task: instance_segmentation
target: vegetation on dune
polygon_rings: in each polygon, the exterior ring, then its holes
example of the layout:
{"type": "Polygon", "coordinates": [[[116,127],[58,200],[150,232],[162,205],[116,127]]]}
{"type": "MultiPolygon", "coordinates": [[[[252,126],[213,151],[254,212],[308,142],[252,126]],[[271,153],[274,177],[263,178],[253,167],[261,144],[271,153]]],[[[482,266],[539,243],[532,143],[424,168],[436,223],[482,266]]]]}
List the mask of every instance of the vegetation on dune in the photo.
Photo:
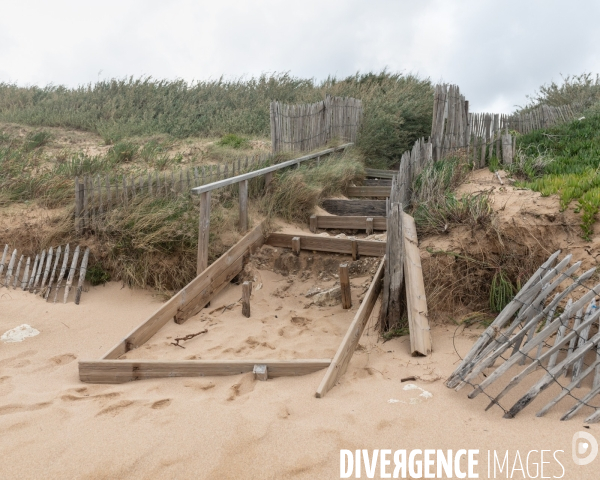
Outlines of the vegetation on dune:
{"type": "Polygon", "coordinates": [[[293,77],[287,74],[276,74],[247,79],[206,81],[189,84],[181,80],[161,81],[149,78],[112,79],[72,89],[60,86],[22,87],[12,84],[0,83],[0,120],[36,126],[57,126],[81,129],[99,133],[109,145],[130,137],[166,134],[176,138],[195,136],[219,137],[226,135],[268,137],[270,133],[269,108],[270,101],[277,100],[288,103],[308,103],[323,100],[327,95],[340,96],[351,96],[362,100],[364,111],[362,129],[358,145],[372,165],[388,166],[397,162],[401,154],[412,146],[415,140],[430,133],[433,92],[431,81],[411,75],[394,74],[385,71],[378,73],[359,74],[343,79],[329,78],[321,82],[293,77]]]}
{"type": "Polygon", "coordinates": [[[553,194],[559,194],[562,209],[567,209],[573,200],[577,202],[576,212],[582,211],[582,229],[584,237],[589,238],[592,233],[596,215],[600,206],[600,114],[594,114],[584,119],[542,130],[518,137],[519,152],[513,170],[521,176],[521,185],[540,192],[545,196],[553,194]]]}

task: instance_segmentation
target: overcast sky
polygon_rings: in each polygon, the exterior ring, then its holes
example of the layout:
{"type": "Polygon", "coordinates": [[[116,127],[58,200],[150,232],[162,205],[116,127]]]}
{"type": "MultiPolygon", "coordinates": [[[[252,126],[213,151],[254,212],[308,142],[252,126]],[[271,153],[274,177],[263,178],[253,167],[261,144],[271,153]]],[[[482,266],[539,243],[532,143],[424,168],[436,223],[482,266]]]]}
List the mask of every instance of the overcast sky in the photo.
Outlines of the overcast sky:
{"type": "Polygon", "coordinates": [[[510,112],[543,84],[560,80],[561,75],[600,71],[600,0],[511,0],[497,1],[475,0],[303,0],[299,1],[181,0],[107,0],[90,2],[85,0],[19,1],[0,0],[0,81],[29,85],[63,84],[69,86],[115,77],[150,75],[154,78],[196,80],[257,75],[272,72],[289,72],[295,76],[322,79],[330,75],[342,77],[358,72],[387,70],[416,74],[433,80],[458,84],[471,104],[471,111],[510,112]]]}

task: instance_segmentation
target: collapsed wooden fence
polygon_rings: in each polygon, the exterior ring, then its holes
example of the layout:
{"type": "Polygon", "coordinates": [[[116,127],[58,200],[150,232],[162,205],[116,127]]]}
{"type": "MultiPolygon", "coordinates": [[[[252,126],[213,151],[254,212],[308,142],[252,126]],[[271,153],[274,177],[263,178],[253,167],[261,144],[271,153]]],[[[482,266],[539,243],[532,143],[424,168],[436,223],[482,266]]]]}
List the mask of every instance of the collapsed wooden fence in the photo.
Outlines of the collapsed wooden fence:
{"type": "Polygon", "coordinates": [[[79,277],[74,296],[74,303],[79,304],[83,290],[90,251],[88,246],[83,253],[80,246],[75,247],[69,263],[70,247],[68,243],[65,247],[59,246],[55,248],[51,247],[46,251],[45,249],[32,260],[31,255],[26,258],[23,254],[19,256],[16,248],[9,256],[9,245],[5,246],[0,263],[0,284],[9,289],[20,289],[34,294],[38,294],[47,301],[57,302],[59,292],[65,279],[64,291],[62,296],[63,304],[67,302],[71,289],[78,273],[79,277]],[[1,279],[4,273],[4,280],[1,279]],[[51,294],[54,288],[54,295],[51,294]]]}
{"type": "Polygon", "coordinates": [[[483,393],[490,401],[486,409],[497,406],[503,410],[505,418],[513,418],[522,410],[535,401],[541,392],[554,385],[560,389],[553,399],[538,411],[537,416],[542,416],[564,399],[570,400],[571,404],[562,416],[561,420],[571,419],[581,408],[594,408],[593,412],[585,419],[586,424],[600,422],[600,402],[592,403],[600,393],[600,333],[596,333],[600,316],[596,298],[600,291],[600,283],[591,288],[586,283],[594,277],[595,267],[576,277],[582,262],[570,264],[572,256],[568,255],[558,262],[559,250],[543,264],[508,305],[502,311],[483,333],[446,382],[446,386],[459,390],[467,385],[473,389],[468,396],[472,399],[483,393]],[[525,385],[528,378],[533,378],[530,388],[520,395],[517,401],[506,407],[500,402],[512,389],[525,385]],[[586,393],[575,393],[586,384],[586,393]],[[555,292],[564,282],[567,286],[561,291],[555,292]],[[504,377],[509,371],[512,377],[509,381],[504,377]],[[504,387],[498,382],[504,378],[504,387]]]}
{"type": "Polygon", "coordinates": [[[311,104],[290,105],[275,101],[271,102],[270,113],[272,148],[273,153],[288,151],[310,151],[326,145],[330,141],[334,139],[345,142],[355,142],[356,140],[362,117],[362,104],[360,100],[353,98],[327,96],[324,101],[311,104]]]}

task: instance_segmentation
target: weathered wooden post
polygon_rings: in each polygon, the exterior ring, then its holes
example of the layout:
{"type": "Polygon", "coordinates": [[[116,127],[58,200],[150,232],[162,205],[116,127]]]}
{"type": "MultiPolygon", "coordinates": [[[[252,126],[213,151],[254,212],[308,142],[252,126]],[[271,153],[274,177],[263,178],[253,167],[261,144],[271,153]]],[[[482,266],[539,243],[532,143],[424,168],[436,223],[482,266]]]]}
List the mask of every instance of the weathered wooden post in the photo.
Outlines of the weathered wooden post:
{"type": "Polygon", "coordinates": [[[242,234],[246,233],[248,229],[248,180],[244,180],[239,183],[239,227],[242,234]]]}
{"type": "Polygon", "coordinates": [[[358,247],[358,243],[356,239],[352,239],[354,240],[351,240],[351,245],[352,257],[353,261],[355,261],[359,258],[358,247]]]}
{"type": "Polygon", "coordinates": [[[299,255],[300,253],[301,248],[300,243],[300,237],[293,237],[291,243],[292,252],[296,255],[299,255]]]}
{"type": "Polygon", "coordinates": [[[210,208],[211,194],[209,190],[200,194],[199,232],[198,241],[197,273],[197,276],[208,267],[208,253],[209,239],[210,217],[210,208]]]}
{"type": "Polygon", "coordinates": [[[248,281],[244,281],[242,285],[242,314],[247,318],[249,318],[251,314],[250,304],[250,300],[252,289],[252,282],[248,281]]]}
{"type": "Polygon", "coordinates": [[[373,220],[373,218],[372,217],[368,217],[366,220],[366,234],[368,235],[372,235],[374,231],[373,220]]]}
{"type": "Polygon", "coordinates": [[[352,305],[351,296],[350,282],[349,275],[349,265],[346,263],[339,265],[339,277],[341,290],[342,304],[342,308],[346,309],[350,309],[352,305]]]}
{"type": "Polygon", "coordinates": [[[511,165],[513,161],[513,148],[512,136],[508,133],[502,135],[502,160],[504,165],[511,165]]]}
{"type": "Polygon", "coordinates": [[[265,190],[268,189],[268,188],[271,183],[273,179],[273,172],[269,172],[265,174],[265,190]]]}
{"type": "Polygon", "coordinates": [[[313,233],[317,233],[317,216],[315,215],[311,215],[310,220],[310,231],[313,233]]]}

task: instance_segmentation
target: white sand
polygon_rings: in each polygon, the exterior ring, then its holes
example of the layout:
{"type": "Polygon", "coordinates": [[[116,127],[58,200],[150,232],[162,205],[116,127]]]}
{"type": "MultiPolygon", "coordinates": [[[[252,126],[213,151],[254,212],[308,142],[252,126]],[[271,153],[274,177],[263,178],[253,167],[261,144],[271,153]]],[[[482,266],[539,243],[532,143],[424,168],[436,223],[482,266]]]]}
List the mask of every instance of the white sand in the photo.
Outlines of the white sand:
{"type": "MultiPolygon", "coordinates": [[[[523,457],[530,450],[565,450],[559,457],[565,466],[567,479],[598,479],[597,460],[586,467],[576,467],[571,460],[571,439],[591,410],[586,407],[570,422],[557,420],[571,403],[565,401],[543,418],[534,417],[543,401],[526,408],[515,420],[504,420],[497,406],[485,413],[485,398],[467,399],[467,389],[456,392],[443,386],[443,380],[454,368],[458,359],[453,346],[453,325],[433,328],[434,354],[427,358],[413,358],[408,355],[408,336],[381,344],[371,330],[366,331],[342,381],[323,400],[313,397],[325,371],[305,376],[256,382],[250,374],[227,377],[144,380],[120,385],[85,385],[78,380],[77,359],[98,358],[159,306],[147,292],[124,289],[113,283],[84,292],[81,305],[48,304],[27,292],[0,290],[0,332],[27,323],[41,333],[20,343],[0,343],[0,479],[25,478],[112,478],[226,478],[339,478],[340,449],[480,449],[480,478],[487,478],[487,450],[511,451],[511,462],[517,448],[523,457]],[[399,380],[414,375],[413,388],[399,380]]],[[[266,286],[256,293],[252,319],[244,320],[238,308],[203,322],[200,316],[180,326],[170,323],[144,348],[128,355],[133,358],[235,358],[239,357],[300,358],[332,355],[355,311],[343,313],[341,307],[304,309],[299,296],[273,297],[266,286]],[[208,333],[184,343],[186,350],[168,344],[174,335],[192,333],[212,323],[208,333]],[[274,319],[271,310],[278,307],[283,317],[274,319]],[[308,323],[290,321],[295,317],[310,318],[308,323]],[[339,316],[326,316],[335,309],[339,316]]],[[[213,301],[213,307],[236,301],[241,287],[230,286],[213,301]]],[[[474,340],[473,332],[456,336],[456,347],[463,356],[474,340]]],[[[545,475],[560,475],[561,469],[554,463],[546,466],[545,475]]],[[[264,272],[265,285],[279,279],[273,272],[264,272]]],[[[599,437],[600,427],[593,425],[589,432],[599,437]]],[[[308,281],[296,289],[307,291],[308,281]]],[[[518,397],[509,395],[506,404],[518,397]]]]}

